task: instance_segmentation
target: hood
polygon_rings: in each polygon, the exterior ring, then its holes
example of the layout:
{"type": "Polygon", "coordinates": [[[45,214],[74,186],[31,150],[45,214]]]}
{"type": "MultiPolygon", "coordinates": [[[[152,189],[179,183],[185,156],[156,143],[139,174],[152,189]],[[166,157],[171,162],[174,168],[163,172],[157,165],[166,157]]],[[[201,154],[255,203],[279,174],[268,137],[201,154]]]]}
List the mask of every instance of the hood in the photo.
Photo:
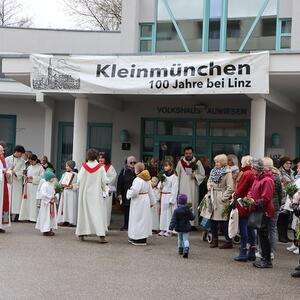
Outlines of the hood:
{"type": "Polygon", "coordinates": [[[148,181],[151,180],[151,176],[148,170],[145,170],[143,171],[136,176],[138,177],[144,180],[144,181],[148,181]]]}
{"type": "Polygon", "coordinates": [[[273,175],[275,176],[279,176],[280,175],[280,171],[275,167],[271,167],[271,169],[270,169],[273,175]]]}
{"type": "Polygon", "coordinates": [[[271,170],[266,170],[268,171],[265,171],[261,174],[256,177],[260,180],[263,180],[261,179],[266,178],[268,177],[272,179],[273,181],[274,179],[274,178],[273,174],[271,170]]]}

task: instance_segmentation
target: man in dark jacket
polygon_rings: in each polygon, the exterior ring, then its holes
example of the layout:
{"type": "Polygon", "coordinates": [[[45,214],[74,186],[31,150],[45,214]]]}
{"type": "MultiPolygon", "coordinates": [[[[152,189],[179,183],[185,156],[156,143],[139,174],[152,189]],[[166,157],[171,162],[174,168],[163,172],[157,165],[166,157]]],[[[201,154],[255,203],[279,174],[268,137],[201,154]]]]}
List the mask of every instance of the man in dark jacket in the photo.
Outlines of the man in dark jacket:
{"type": "Polygon", "coordinates": [[[188,258],[190,245],[189,244],[189,231],[191,230],[191,226],[190,221],[193,221],[195,218],[195,216],[187,205],[187,195],[183,194],[179,194],[178,199],[178,208],[176,208],[174,212],[170,223],[169,230],[172,231],[175,229],[178,234],[178,251],[179,255],[183,255],[184,258],[188,258]]]}
{"type": "Polygon", "coordinates": [[[126,198],[127,190],[131,188],[133,180],[134,180],[136,176],[135,177],[134,167],[136,163],[137,162],[135,156],[131,156],[127,158],[125,162],[125,166],[121,171],[118,177],[117,186],[117,196],[122,206],[124,213],[124,224],[122,228],[120,229],[121,231],[128,230],[129,215],[130,209],[130,198],[129,200],[126,198]]]}

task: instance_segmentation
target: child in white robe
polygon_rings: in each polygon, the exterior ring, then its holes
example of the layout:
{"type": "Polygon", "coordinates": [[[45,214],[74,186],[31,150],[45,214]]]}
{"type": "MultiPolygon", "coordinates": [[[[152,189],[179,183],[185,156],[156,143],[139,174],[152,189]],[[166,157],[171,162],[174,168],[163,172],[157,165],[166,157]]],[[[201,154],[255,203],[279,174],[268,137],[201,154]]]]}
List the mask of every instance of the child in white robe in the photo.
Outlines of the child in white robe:
{"type": "Polygon", "coordinates": [[[36,226],[35,228],[41,231],[44,236],[55,236],[53,229],[57,229],[56,208],[56,195],[54,186],[55,178],[55,174],[47,170],[44,175],[45,182],[42,184],[40,192],[41,198],[41,206],[40,208],[36,226]]]}
{"type": "Polygon", "coordinates": [[[152,189],[150,182],[151,177],[149,171],[145,170],[145,167],[143,163],[137,163],[135,166],[135,173],[137,176],[134,180],[130,189],[128,190],[126,195],[127,199],[131,199],[131,203],[129,219],[128,236],[128,242],[136,246],[143,246],[147,245],[147,239],[152,233],[152,221],[151,208],[156,202],[152,189]]]}
{"type": "Polygon", "coordinates": [[[36,199],[37,191],[40,181],[44,174],[44,170],[37,157],[34,153],[30,157],[30,165],[27,170],[27,174],[25,177],[25,181],[23,195],[20,212],[19,217],[19,221],[27,221],[36,222],[37,218],[37,203],[36,199]]]}
{"type": "Polygon", "coordinates": [[[59,183],[64,189],[61,195],[59,204],[57,220],[58,224],[62,223],[61,226],[76,226],[77,222],[78,202],[78,194],[77,175],[74,171],[76,164],[74,161],[67,161],[65,167],[66,171],[63,175],[59,183]]]}
{"type": "Polygon", "coordinates": [[[161,191],[161,204],[160,227],[160,231],[159,235],[162,236],[169,237],[171,234],[169,228],[170,223],[174,210],[177,205],[178,183],[178,178],[174,171],[174,166],[173,162],[169,161],[164,161],[164,181],[159,183],[159,188],[161,191]]]}
{"type": "Polygon", "coordinates": [[[153,233],[157,233],[159,232],[160,224],[160,219],[159,221],[160,213],[160,191],[158,187],[158,185],[159,181],[157,177],[152,177],[151,180],[151,184],[153,192],[154,195],[156,200],[156,204],[153,205],[151,209],[152,213],[152,231],[153,233]]]}

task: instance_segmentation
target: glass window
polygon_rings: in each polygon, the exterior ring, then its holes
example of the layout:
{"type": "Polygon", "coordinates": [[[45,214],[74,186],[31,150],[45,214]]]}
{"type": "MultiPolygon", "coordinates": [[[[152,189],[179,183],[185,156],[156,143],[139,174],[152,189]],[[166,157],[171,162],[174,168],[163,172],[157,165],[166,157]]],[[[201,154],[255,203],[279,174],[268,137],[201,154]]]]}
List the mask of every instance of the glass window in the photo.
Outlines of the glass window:
{"type": "Polygon", "coordinates": [[[154,142],[153,138],[145,138],[144,141],[144,152],[153,152],[154,150],[154,142]]]}
{"type": "MultiPolygon", "coordinates": [[[[168,0],[169,7],[173,15],[183,37],[190,51],[200,51],[202,47],[202,37],[203,15],[203,0],[191,0],[187,1],[177,0],[168,0]]],[[[184,52],[184,47],[172,22],[171,17],[163,1],[162,0],[158,0],[157,25],[157,52],[184,52]]]]}
{"type": "Polygon", "coordinates": [[[152,38],[152,26],[154,25],[150,24],[141,24],[140,29],[141,29],[141,33],[140,37],[145,38],[152,38]]]}
{"type": "Polygon", "coordinates": [[[283,49],[290,49],[291,47],[291,37],[289,36],[283,36],[281,37],[281,41],[280,48],[283,49]]]}
{"type": "Polygon", "coordinates": [[[284,19],[286,20],[282,20],[281,23],[281,33],[291,33],[292,26],[292,22],[291,19],[284,19]]]}
{"type": "Polygon", "coordinates": [[[219,51],[220,39],[220,26],[221,22],[222,6],[222,0],[210,0],[210,12],[209,33],[209,50],[212,51],[219,51]]]}
{"type": "Polygon", "coordinates": [[[212,144],[212,157],[213,159],[216,155],[223,154],[235,154],[239,159],[240,160],[242,156],[243,155],[244,155],[244,148],[243,144],[229,144],[219,143],[216,143],[212,144]]]}
{"type": "MultiPolygon", "coordinates": [[[[227,43],[227,50],[232,51],[240,50],[239,49],[248,33],[254,21],[262,7],[265,1],[266,0],[228,0],[227,43]]],[[[246,45],[244,50],[274,50],[276,42],[276,33],[277,11],[277,0],[270,0],[264,12],[259,20],[246,45]]]]}
{"type": "Polygon", "coordinates": [[[206,136],[207,132],[207,122],[203,121],[197,121],[196,127],[197,125],[196,132],[197,136],[206,136]]]}
{"type": "Polygon", "coordinates": [[[152,48],[152,41],[150,40],[141,40],[140,43],[140,52],[151,52],[152,48]]]}
{"type": "Polygon", "coordinates": [[[197,138],[196,145],[196,152],[199,156],[200,155],[206,154],[206,142],[204,138],[197,138]]]}
{"type": "Polygon", "coordinates": [[[5,149],[5,155],[7,156],[12,154],[15,145],[16,127],[16,118],[17,117],[13,116],[0,115],[0,143],[5,149]]]}
{"type": "Polygon", "coordinates": [[[184,121],[159,121],[158,124],[158,134],[161,135],[182,135],[180,136],[187,135],[193,135],[193,122],[191,121],[186,122],[184,121]]]}
{"type": "Polygon", "coordinates": [[[153,135],[154,133],[154,121],[145,120],[144,124],[145,130],[145,135],[153,135]]]}
{"type": "Polygon", "coordinates": [[[111,154],[112,134],[112,128],[111,126],[91,125],[89,129],[90,130],[89,141],[89,148],[93,148],[105,153],[110,156],[111,154]]]}
{"type": "Polygon", "coordinates": [[[67,161],[72,159],[73,149],[73,124],[62,124],[60,123],[59,127],[60,135],[59,135],[61,139],[59,142],[60,148],[58,167],[58,173],[61,173],[65,168],[65,164],[67,161]]]}
{"type": "Polygon", "coordinates": [[[236,121],[238,122],[211,122],[210,125],[210,134],[211,136],[228,137],[246,137],[247,135],[247,127],[245,122],[240,122],[236,121]]]}

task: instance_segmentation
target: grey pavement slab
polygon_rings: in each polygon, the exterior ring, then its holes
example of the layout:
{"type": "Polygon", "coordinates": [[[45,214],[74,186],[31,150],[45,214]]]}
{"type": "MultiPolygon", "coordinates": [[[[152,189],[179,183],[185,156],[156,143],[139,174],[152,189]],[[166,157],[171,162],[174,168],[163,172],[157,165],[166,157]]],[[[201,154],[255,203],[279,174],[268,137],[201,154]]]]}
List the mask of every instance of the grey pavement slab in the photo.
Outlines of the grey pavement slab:
{"type": "Polygon", "coordinates": [[[0,299],[158,299],[300,299],[300,279],[292,279],[289,274],[297,264],[299,257],[286,251],[286,245],[278,244],[279,252],[274,262],[274,269],[258,270],[253,267],[251,263],[235,263],[232,258],[238,253],[238,245],[232,250],[209,249],[207,242],[202,242],[200,232],[193,233],[191,237],[191,252],[190,259],[186,260],[178,256],[176,247],[177,237],[169,238],[154,236],[149,239],[149,245],[145,247],[136,247],[127,243],[127,233],[114,230],[108,234],[109,244],[101,245],[96,238],[91,238],[84,242],[77,240],[73,228],[59,228],[55,237],[44,237],[34,228],[34,224],[26,223],[14,223],[7,233],[0,236],[0,299]]]}

